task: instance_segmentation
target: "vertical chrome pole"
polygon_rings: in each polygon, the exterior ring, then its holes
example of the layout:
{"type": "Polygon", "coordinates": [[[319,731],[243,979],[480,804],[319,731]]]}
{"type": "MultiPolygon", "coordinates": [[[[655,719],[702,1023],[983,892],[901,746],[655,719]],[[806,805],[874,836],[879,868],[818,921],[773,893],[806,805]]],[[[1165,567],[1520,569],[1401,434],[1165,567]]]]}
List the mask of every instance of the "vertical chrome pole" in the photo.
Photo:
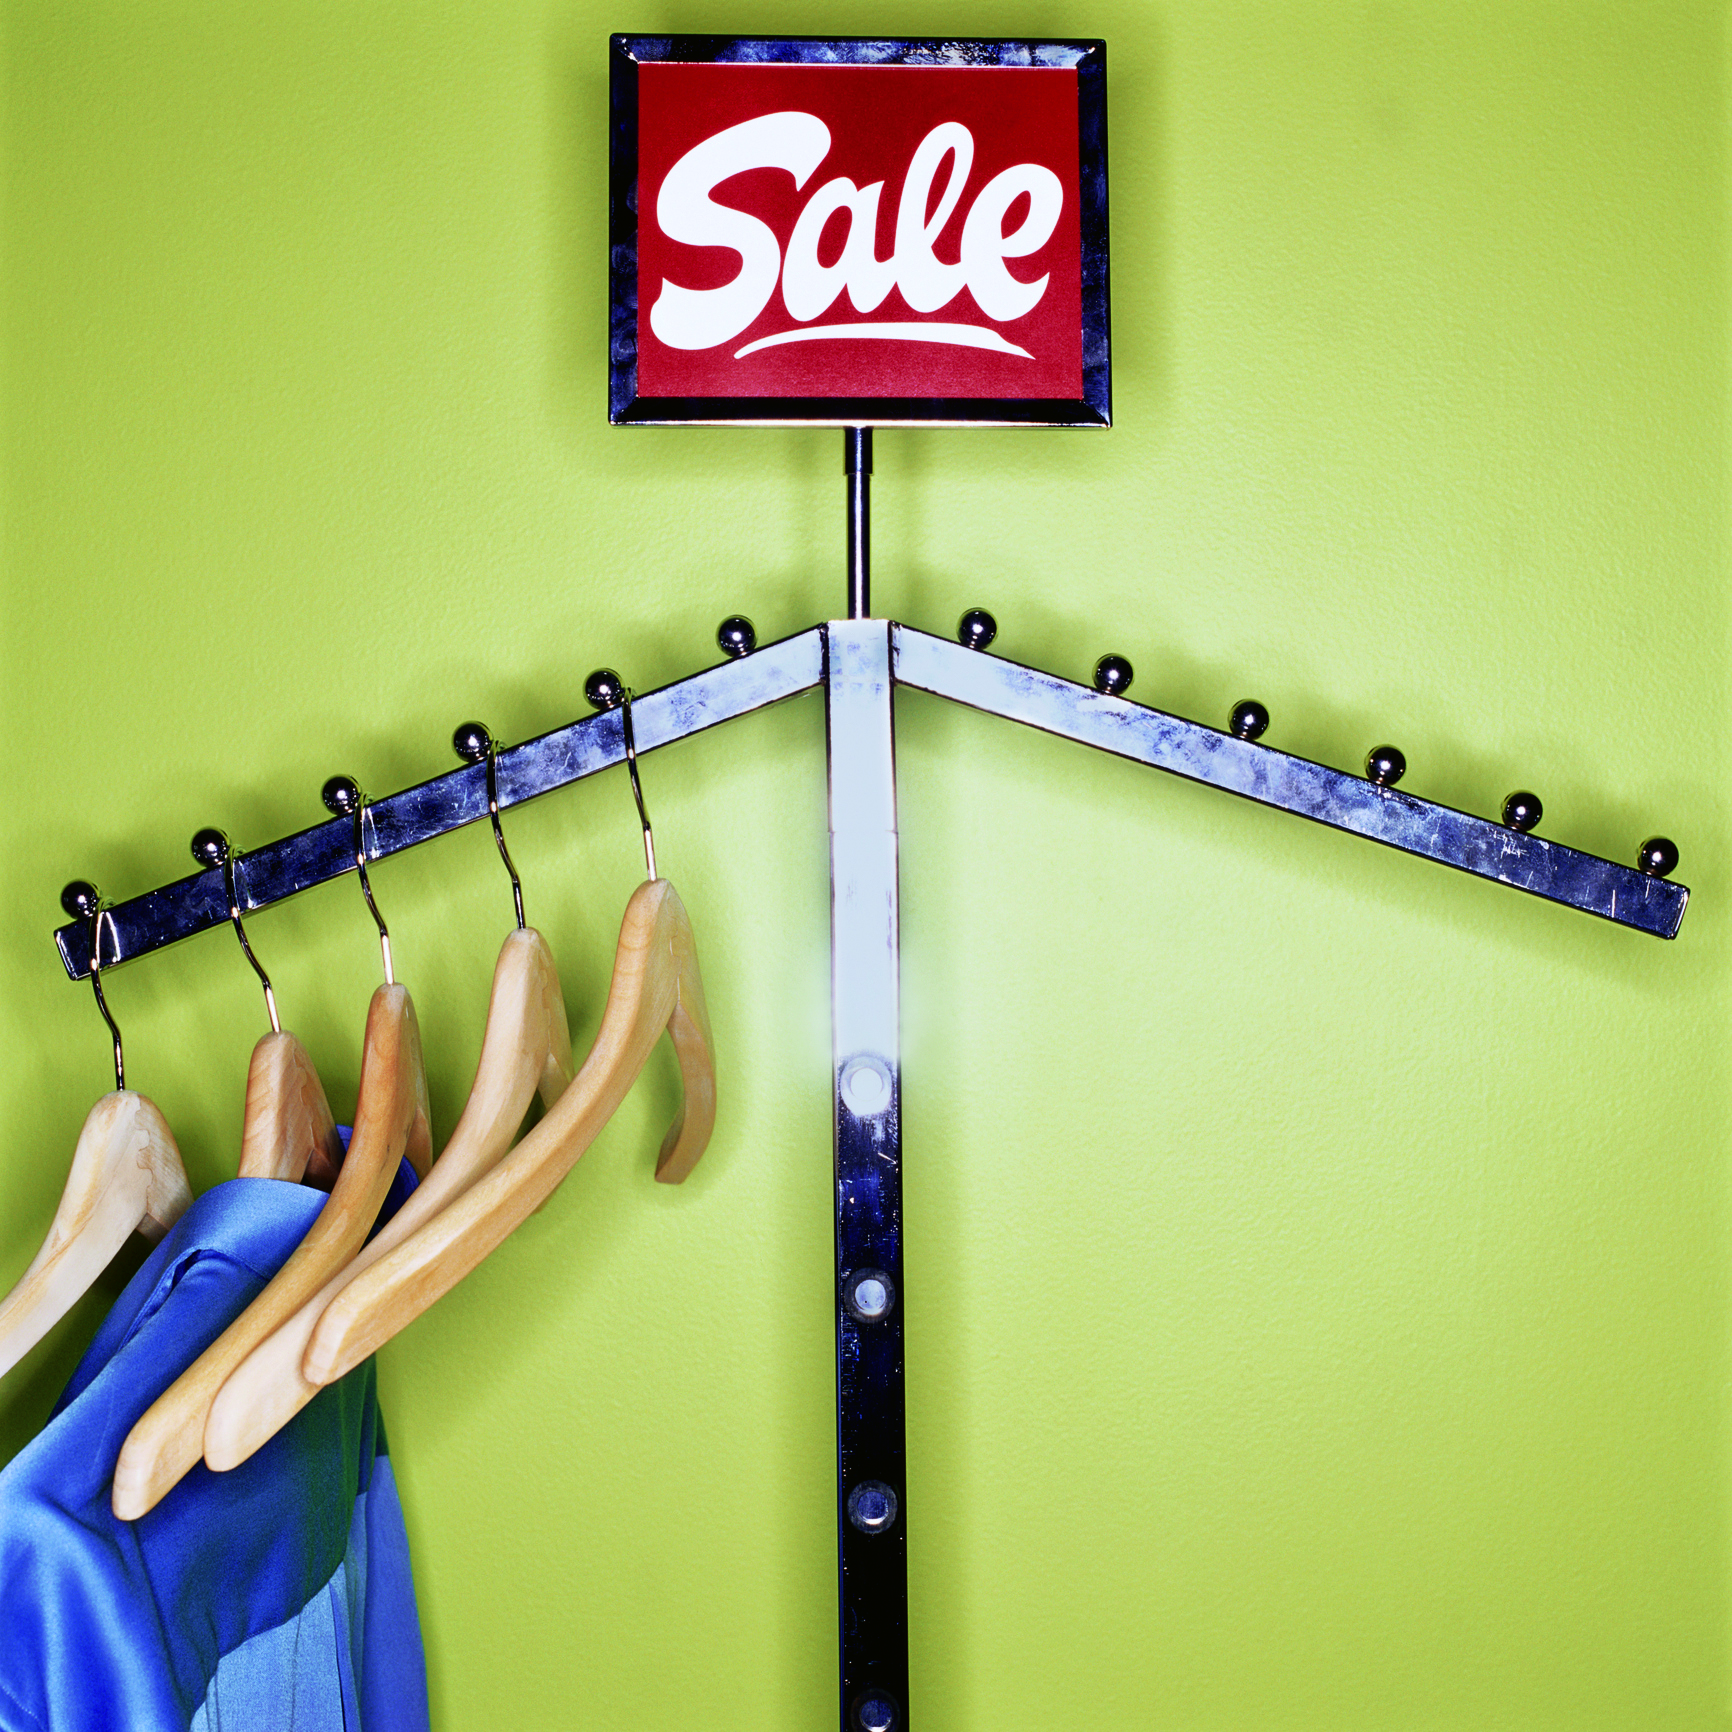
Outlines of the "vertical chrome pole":
{"type": "Polygon", "coordinates": [[[908,1725],[907,1658],[897,843],[889,622],[861,619],[827,625],[826,694],[832,886],[835,1240],[837,1264],[838,1490],[840,1605],[840,1722],[843,1732],[904,1732],[908,1725]]]}
{"type": "Polygon", "coordinates": [[[848,617],[853,620],[870,617],[870,477],[872,470],[872,429],[868,427],[845,427],[845,469],[848,491],[847,555],[848,571],[848,617]]]}

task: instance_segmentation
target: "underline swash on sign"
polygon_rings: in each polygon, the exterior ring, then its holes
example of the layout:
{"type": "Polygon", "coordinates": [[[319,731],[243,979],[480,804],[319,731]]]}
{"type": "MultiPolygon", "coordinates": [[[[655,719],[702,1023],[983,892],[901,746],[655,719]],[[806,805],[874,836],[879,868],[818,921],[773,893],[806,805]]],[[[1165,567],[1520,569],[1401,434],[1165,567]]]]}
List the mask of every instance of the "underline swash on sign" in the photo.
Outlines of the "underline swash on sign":
{"type": "Polygon", "coordinates": [[[861,322],[795,328],[756,339],[733,353],[736,360],[769,347],[810,340],[854,338],[925,341],[994,351],[1032,359],[1030,352],[1008,341],[993,329],[966,324],[923,321],[861,322]]]}

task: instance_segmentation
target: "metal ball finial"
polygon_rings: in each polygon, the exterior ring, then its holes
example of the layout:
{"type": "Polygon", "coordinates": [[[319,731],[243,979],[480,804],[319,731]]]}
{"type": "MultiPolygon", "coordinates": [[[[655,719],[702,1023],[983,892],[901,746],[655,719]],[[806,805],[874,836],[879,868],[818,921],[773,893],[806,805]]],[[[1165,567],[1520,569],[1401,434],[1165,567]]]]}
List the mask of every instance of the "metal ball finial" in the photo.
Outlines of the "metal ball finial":
{"type": "Polygon", "coordinates": [[[1502,808],[1502,820],[1505,825],[1519,833],[1530,833],[1543,817],[1543,806],[1538,796],[1530,791],[1518,790],[1507,796],[1502,808]]]}
{"type": "Polygon", "coordinates": [[[1238,703],[1231,712],[1229,727],[1230,733],[1241,740],[1252,741],[1259,739],[1269,726],[1270,718],[1266,708],[1259,700],[1247,699],[1238,703]]]}
{"type": "Polygon", "coordinates": [[[1404,754],[1395,746],[1384,744],[1374,748],[1368,753],[1365,764],[1365,775],[1375,786],[1390,787],[1396,784],[1405,773],[1407,766],[1404,754]]]}
{"type": "Polygon", "coordinates": [[[462,761],[472,764],[483,762],[488,756],[493,746],[492,736],[486,726],[477,721],[469,721],[460,725],[453,733],[452,742],[455,753],[462,761]]]}
{"type": "Polygon", "coordinates": [[[214,827],[205,827],[196,832],[191,842],[191,853],[196,862],[208,868],[222,865],[229,855],[230,849],[229,840],[224,832],[214,827]]]}
{"type": "Polygon", "coordinates": [[[362,805],[362,796],[358,785],[352,777],[337,775],[327,780],[321,791],[322,802],[329,811],[338,816],[349,816],[354,814],[362,805]]]}
{"type": "Polygon", "coordinates": [[[585,681],[584,688],[587,701],[598,711],[605,711],[617,708],[624,702],[624,682],[617,672],[609,668],[600,668],[589,674],[585,681]]]}
{"type": "Polygon", "coordinates": [[[994,641],[998,629],[994,615],[982,608],[971,608],[963,613],[960,617],[957,629],[957,639],[963,646],[972,650],[983,651],[994,641]]]}
{"type": "Polygon", "coordinates": [[[1655,836],[1646,839],[1640,846],[1637,857],[1638,868],[1646,875],[1667,879],[1677,867],[1679,855],[1676,845],[1667,837],[1655,836]]]}
{"type": "Polygon", "coordinates": [[[74,880],[65,885],[60,896],[60,902],[64,912],[70,917],[88,919],[96,912],[100,904],[100,897],[95,885],[86,880],[74,880]]]}
{"type": "Polygon", "coordinates": [[[1129,689],[1135,672],[1130,661],[1122,656],[1110,654],[1100,658],[1094,671],[1093,682],[1096,690],[1108,695],[1121,696],[1129,689]]]}
{"type": "Polygon", "coordinates": [[[752,653],[757,645],[756,632],[752,621],[744,615],[733,615],[723,620],[717,630],[716,639],[719,648],[729,659],[738,659],[752,653]]]}

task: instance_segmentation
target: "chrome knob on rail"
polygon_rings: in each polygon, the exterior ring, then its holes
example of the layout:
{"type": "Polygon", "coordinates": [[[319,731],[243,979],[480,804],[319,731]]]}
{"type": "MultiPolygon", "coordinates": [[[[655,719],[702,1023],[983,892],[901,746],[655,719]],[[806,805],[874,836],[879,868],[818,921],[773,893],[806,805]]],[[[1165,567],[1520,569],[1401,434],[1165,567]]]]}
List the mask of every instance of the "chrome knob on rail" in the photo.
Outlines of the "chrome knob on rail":
{"type": "Polygon", "coordinates": [[[622,678],[615,670],[608,668],[599,668],[588,674],[584,684],[585,697],[592,707],[599,711],[607,711],[620,707],[625,697],[625,687],[622,678]]]}
{"type": "Polygon", "coordinates": [[[321,790],[321,801],[328,810],[338,816],[351,816],[359,811],[364,802],[358,785],[353,778],[337,774],[326,781],[321,790]]]}
{"type": "Polygon", "coordinates": [[[960,616],[956,633],[958,641],[965,647],[973,650],[984,651],[996,637],[998,628],[994,616],[984,608],[970,608],[960,616]]]}
{"type": "Polygon", "coordinates": [[[1375,747],[1368,753],[1365,764],[1365,776],[1374,784],[1380,787],[1392,787],[1403,777],[1407,767],[1405,756],[1399,749],[1391,745],[1386,744],[1375,747]]]}
{"type": "Polygon", "coordinates": [[[744,615],[733,615],[723,620],[717,630],[716,639],[718,646],[729,659],[739,659],[753,652],[757,645],[756,631],[752,621],[744,615]]]}
{"type": "Polygon", "coordinates": [[[1096,690],[1106,695],[1121,696],[1130,688],[1134,675],[1133,666],[1127,658],[1110,653],[1099,660],[1094,670],[1093,683],[1096,690]]]}
{"type": "Polygon", "coordinates": [[[1639,847],[1637,859],[1638,869],[1647,875],[1667,879],[1677,867],[1679,855],[1676,845],[1668,838],[1661,836],[1647,838],[1639,847]]]}
{"type": "Polygon", "coordinates": [[[493,740],[490,732],[484,724],[476,721],[462,723],[453,733],[452,743],[455,754],[465,763],[474,764],[484,762],[493,750],[493,740]]]}
{"type": "Polygon", "coordinates": [[[1270,721],[1269,712],[1261,702],[1253,699],[1241,700],[1233,709],[1229,721],[1229,731],[1234,737],[1248,741],[1257,741],[1268,728],[1270,721]]]}
{"type": "Polygon", "coordinates": [[[1505,799],[1502,809],[1502,820],[1505,826],[1525,835],[1535,829],[1543,815],[1543,805],[1538,796],[1530,791],[1516,790],[1505,799]]]}
{"type": "Polygon", "coordinates": [[[60,903],[65,913],[71,918],[88,920],[96,913],[100,905],[100,896],[94,884],[84,880],[73,880],[64,886],[60,896],[60,903]]]}

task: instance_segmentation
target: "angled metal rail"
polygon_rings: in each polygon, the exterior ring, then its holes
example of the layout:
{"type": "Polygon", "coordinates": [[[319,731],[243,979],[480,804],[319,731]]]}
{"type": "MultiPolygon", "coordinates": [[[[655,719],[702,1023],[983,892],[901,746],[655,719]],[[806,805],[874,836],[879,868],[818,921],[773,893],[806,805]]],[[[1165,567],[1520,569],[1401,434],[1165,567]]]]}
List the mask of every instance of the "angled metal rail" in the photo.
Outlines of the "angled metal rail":
{"type": "MultiPolygon", "coordinates": [[[[894,681],[1257,801],[1659,937],[1675,937],[1690,893],[1683,885],[1273,749],[902,625],[890,625],[894,681]]],[[[826,628],[820,625],[633,700],[637,748],[645,753],[823,684],[826,628]]],[[[219,866],[118,903],[104,918],[105,969],[228,921],[227,893],[219,866]]],[[[613,709],[499,752],[499,802],[504,810],[624,761],[622,717],[613,709]]],[[[468,764],[367,805],[368,859],[382,858],[487,817],[485,767],[468,764]]],[[[350,822],[338,817],[247,852],[236,863],[236,887],[242,913],[250,913],[355,869],[350,822]]],[[[90,968],[89,922],[77,919],[54,932],[69,979],[83,980],[90,968]]]]}
{"type": "Polygon", "coordinates": [[[902,626],[892,627],[897,682],[1251,799],[1659,937],[1675,937],[1690,893],[1679,884],[1359,777],[902,626]]]}

